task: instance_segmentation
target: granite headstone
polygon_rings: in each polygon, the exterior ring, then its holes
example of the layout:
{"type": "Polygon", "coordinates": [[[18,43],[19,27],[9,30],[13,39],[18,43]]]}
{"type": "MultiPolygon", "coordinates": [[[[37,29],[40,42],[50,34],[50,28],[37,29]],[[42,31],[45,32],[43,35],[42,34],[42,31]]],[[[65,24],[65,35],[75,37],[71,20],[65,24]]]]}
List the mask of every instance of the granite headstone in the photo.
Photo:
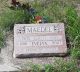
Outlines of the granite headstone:
{"type": "Polygon", "coordinates": [[[35,57],[39,57],[48,56],[61,55],[65,55],[67,52],[66,40],[65,36],[65,32],[64,23],[47,23],[45,24],[15,24],[14,27],[14,52],[13,54],[14,58],[20,58],[35,57]]]}

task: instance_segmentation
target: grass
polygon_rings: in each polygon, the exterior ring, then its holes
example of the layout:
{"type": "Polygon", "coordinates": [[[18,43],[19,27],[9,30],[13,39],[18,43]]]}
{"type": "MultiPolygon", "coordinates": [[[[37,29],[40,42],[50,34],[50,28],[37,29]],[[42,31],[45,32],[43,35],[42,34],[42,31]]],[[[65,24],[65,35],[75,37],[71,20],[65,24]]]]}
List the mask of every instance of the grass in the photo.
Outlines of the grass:
{"type": "Polygon", "coordinates": [[[21,71],[24,72],[80,72],[80,69],[78,67],[77,60],[70,60],[66,61],[62,59],[58,59],[60,60],[56,60],[55,63],[51,64],[46,64],[43,66],[41,65],[37,65],[35,64],[31,66],[31,70],[27,71],[29,70],[25,71],[21,71]]]}
{"type": "Polygon", "coordinates": [[[12,10],[8,9],[8,11],[2,13],[2,15],[0,17],[0,24],[3,29],[8,30],[13,29],[14,24],[19,23],[23,23],[28,22],[29,17],[27,17],[29,16],[24,13],[24,10],[12,10]],[[26,21],[25,22],[25,20],[26,20],[26,21]]]}
{"type": "MultiPolygon", "coordinates": [[[[67,61],[61,60],[63,61],[57,61],[55,65],[45,65],[44,68],[45,71],[42,72],[80,72],[80,71],[77,66],[78,66],[77,61],[78,58],[79,60],[80,56],[80,18],[77,14],[76,7],[76,3],[80,3],[80,1],[78,0],[74,1],[76,0],[48,0],[41,2],[37,0],[33,0],[35,1],[31,3],[32,7],[34,7],[36,10],[37,11],[36,16],[43,16],[41,17],[46,18],[49,23],[58,22],[63,22],[65,25],[66,35],[66,39],[68,36],[70,46],[69,50],[70,54],[69,56],[73,59],[71,61],[67,61]]],[[[29,21],[30,19],[28,14],[26,12],[26,16],[24,10],[21,9],[17,10],[9,10],[11,9],[4,7],[6,8],[5,11],[3,11],[0,15],[0,28],[1,26],[0,30],[1,28],[0,33],[0,48],[4,45],[4,41],[5,37],[4,31],[13,29],[14,24],[17,23],[30,23],[29,21]]],[[[40,72],[41,70],[40,71],[40,66],[34,65],[32,68],[32,72],[40,72]]]]}
{"type": "Polygon", "coordinates": [[[5,32],[3,30],[2,31],[0,27],[0,47],[1,49],[4,45],[5,47],[5,32]]]}
{"type": "Polygon", "coordinates": [[[55,64],[55,69],[54,67],[55,71],[53,72],[79,72],[79,69],[77,65],[77,61],[75,60],[71,60],[67,61],[63,60],[60,60],[56,62],[58,64],[55,64]]]}
{"type": "Polygon", "coordinates": [[[80,45],[79,46],[80,42],[79,40],[80,36],[80,27],[79,18],[76,11],[72,6],[70,9],[69,7],[66,13],[66,17],[67,21],[66,19],[67,23],[66,21],[67,26],[66,31],[67,35],[69,38],[71,45],[71,49],[72,47],[71,51],[71,55],[72,57],[76,57],[76,58],[80,57],[80,49],[79,51],[80,45]]]}
{"type": "Polygon", "coordinates": [[[25,24],[30,22],[30,15],[28,14],[28,12],[23,9],[16,9],[16,8],[13,10],[13,9],[10,9],[10,7],[6,4],[7,1],[2,1],[0,0],[0,2],[1,2],[0,5],[1,7],[0,7],[0,10],[1,12],[0,12],[0,28],[1,30],[0,30],[0,48],[2,48],[5,44],[4,43],[6,39],[5,39],[5,36],[7,31],[12,31],[13,30],[14,24],[25,24]],[[1,3],[3,3],[1,4],[1,3]],[[2,4],[4,4],[2,5],[2,4]],[[6,4],[6,5],[5,5],[6,4]],[[4,34],[5,33],[5,34],[4,34]]]}

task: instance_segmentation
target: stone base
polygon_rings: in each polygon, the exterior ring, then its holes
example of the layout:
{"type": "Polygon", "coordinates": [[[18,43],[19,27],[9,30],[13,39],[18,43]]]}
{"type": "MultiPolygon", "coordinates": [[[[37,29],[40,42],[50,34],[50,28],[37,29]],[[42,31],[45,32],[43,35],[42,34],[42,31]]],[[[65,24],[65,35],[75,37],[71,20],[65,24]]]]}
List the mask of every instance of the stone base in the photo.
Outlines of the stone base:
{"type": "Polygon", "coordinates": [[[17,55],[19,54],[15,55],[14,54],[14,58],[33,58],[46,57],[63,57],[67,56],[67,53],[61,53],[63,54],[56,53],[58,54],[53,53],[49,54],[48,53],[44,54],[37,54],[33,53],[35,54],[21,54],[17,55]]]}

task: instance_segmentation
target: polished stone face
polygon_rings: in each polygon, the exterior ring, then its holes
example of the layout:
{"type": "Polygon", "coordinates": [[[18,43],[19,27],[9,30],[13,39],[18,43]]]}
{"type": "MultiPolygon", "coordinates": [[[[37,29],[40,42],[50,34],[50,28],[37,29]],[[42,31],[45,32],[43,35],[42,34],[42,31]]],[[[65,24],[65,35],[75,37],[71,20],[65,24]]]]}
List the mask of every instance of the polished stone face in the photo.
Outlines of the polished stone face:
{"type": "Polygon", "coordinates": [[[15,24],[14,29],[14,52],[13,56],[16,57],[33,57],[37,56],[35,57],[46,56],[52,56],[62,54],[62,55],[67,53],[67,48],[66,44],[65,33],[64,24],[62,23],[47,23],[45,24],[15,24]]]}

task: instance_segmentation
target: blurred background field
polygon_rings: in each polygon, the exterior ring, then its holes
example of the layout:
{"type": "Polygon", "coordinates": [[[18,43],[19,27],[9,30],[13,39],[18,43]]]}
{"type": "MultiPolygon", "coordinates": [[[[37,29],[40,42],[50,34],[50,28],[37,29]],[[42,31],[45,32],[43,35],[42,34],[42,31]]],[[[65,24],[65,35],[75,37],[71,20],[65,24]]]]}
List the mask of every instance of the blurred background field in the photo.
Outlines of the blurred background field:
{"type": "MultiPolygon", "coordinates": [[[[54,23],[52,22],[56,23],[63,22],[65,24],[66,38],[68,49],[69,57],[70,57],[74,60],[76,60],[76,63],[80,58],[80,14],[79,16],[80,11],[79,7],[80,3],[80,0],[16,0],[18,1],[22,4],[26,4],[28,3],[36,10],[36,14],[34,15],[38,16],[42,16],[42,17],[46,18],[49,23],[54,23]]],[[[33,18],[29,16],[27,12],[25,13],[23,9],[19,9],[13,10],[10,9],[11,4],[11,0],[0,0],[0,48],[2,48],[5,44],[6,37],[6,33],[10,31],[13,31],[14,24],[17,23],[32,23],[35,21],[31,21],[35,19],[31,19],[33,18]]],[[[75,71],[73,67],[71,68],[74,70],[68,72],[78,72],[80,71],[76,71],[76,68],[75,71]]],[[[67,72],[67,70],[63,70],[65,71],[58,71],[61,72],[67,72]]],[[[74,62],[70,65],[74,66],[74,62]]],[[[48,72],[52,72],[50,71],[45,71],[48,72]]],[[[35,71],[33,72],[37,72],[39,71],[35,71]]],[[[48,65],[46,68],[49,67],[48,65]]],[[[68,67],[67,68],[68,70],[68,67]]]]}

